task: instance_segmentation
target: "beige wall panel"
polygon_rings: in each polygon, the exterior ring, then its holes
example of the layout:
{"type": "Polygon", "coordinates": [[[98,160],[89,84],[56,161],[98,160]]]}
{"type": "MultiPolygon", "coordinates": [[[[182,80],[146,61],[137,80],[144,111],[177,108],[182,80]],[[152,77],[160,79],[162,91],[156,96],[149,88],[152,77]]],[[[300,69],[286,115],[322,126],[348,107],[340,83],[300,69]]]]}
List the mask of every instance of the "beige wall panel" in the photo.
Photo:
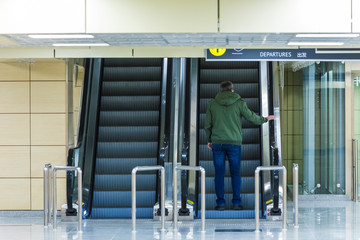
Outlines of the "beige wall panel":
{"type": "Polygon", "coordinates": [[[257,0],[250,1],[246,0],[220,0],[220,32],[310,32],[351,32],[351,0],[295,0],[291,1],[285,0],[275,0],[271,1],[257,0]]]}
{"type": "Polygon", "coordinates": [[[58,58],[90,58],[95,57],[93,58],[100,57],[102,58],[107,57],[132,57],[132,48],[116,47],[112,47],[108,46],[110,47],[80,47],[76,48],[72,47],[72,48],[68,47],[56,48],[55,51],[55,57],[58,58]]]}
{"type": "Polygon", "coordinates": [[[52,61],[35,61],[31,66],[31,79],[32,81],[43,80],[47,81],[52,80],[58,80],[62,81],[66,80],[66,66],[65,61],[59,60],[56,60],[52,61]]]}
{"type": "MultiPolygon", "coordinates": [[[[34,178],[36,179],[31,179],[31,210],[43,210],[43,178],[34,178]]],[[[66,179],[64,178],[58,178],[57,181],[57,210],[61,209],[61,205],[65,203],[66,203],[66,179]]]]}
{"type": "Polygon", "coordinates": [[[1,48],[0,55],[0,60],[6,58],[35,58],[33,59],[42,58],[54,58],[54,50],[53,48],[49,48],[43,47],[39,48],[31,47],[33,48],[16,47],[12,47],[10,48],[1,48]]]}
{"type": "Polygon", "coordinates": [[[0,146],[0,178],[7,178],[26,177],[30,177],[30,146],[0,146]]]}
{"type": "Polygon", "coordinates": [[[358,33],[360,32],[360,10],[359,12],[360,6],[360,0],[352,0],[352,13],[353,23],[353,27],[352,31],[358,33]]]}
{"type": "Polygon", "coordinates": [[[66,129],[65,114],[31,114],[31,145],[66,145],[65,136],[66,129]]]}
{"type": "Polygon", "coordinates": [[[0,145],[30,145],[30,114],[0,114],[0,145]]]}
{"type": "Polygon", "coordinates": [[[27,82],[0,82],[0,113],[29,113],[30,108],[29,101],[29,83],[27,82]]]}
{"type": "Polygon", "coordinates": [[[7,33],[78,33],[85,32],[85,0],[63,0],[60,2],[56,0],[34,0],[30,1],[26,0],[0,0],[0,33],[6,34],[7,33]],[[65,15],[72,17],[64,17],[65,15]]]}
{"type": "Polygon", "coordinates": [[[158,32],[217,32],[217,0],[199,0],[195,1],[189,0],[155,0],[151,1],[145,0],[87,0],[86,5],[86,13],[87,32],[100,33],[112,33],[117,32],[121,33],[158,32]]]}
{"type": "MultiPolygon", "coordinates": [[[[43,171],[44,165],[49,163],[53,166],[66,166],[66,147],[64,146],[32,146],[31,149],[31,177],[43,177],[43,171]]],[[[61,171],[59,171],[57,175],[63,177],[65,176],[65,172],[61,171]]]]}
{"type": "Polygon", "coordinates": [[[54,112],[59,113],[65,113],[65,82],[31,82],[31,113],[50,113],[54,112]]]}
{"type": "Polygon", "coordinates": [[[0,203],[0,210],[30,210],[30,179],[0,179],[0,190],[1,194],[0,203]]]}
{"type": "MultiPolygon", "coordinates": [[[[29,81],[29,64],[24,62],[0,62],[0,81],[29,81]]],[[[0,55],[1,53],[3,51],[0,51],[0,55]]]]}

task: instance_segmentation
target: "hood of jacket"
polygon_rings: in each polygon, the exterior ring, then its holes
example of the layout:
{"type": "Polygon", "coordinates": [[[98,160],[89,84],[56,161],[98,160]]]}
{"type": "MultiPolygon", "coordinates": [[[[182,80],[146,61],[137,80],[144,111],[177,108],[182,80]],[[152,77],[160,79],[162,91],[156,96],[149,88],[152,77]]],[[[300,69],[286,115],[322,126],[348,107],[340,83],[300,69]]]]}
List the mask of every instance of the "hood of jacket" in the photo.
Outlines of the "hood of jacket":
{"type": "Polygon", "coordinates": [[[215,100],[218,104],[222,105],[227,106],[231,105],[240,99],[241,99],[240,95],[236,93],[228,91],[223,91],[225,92],[220,92],[215,96],[215,100]]]}

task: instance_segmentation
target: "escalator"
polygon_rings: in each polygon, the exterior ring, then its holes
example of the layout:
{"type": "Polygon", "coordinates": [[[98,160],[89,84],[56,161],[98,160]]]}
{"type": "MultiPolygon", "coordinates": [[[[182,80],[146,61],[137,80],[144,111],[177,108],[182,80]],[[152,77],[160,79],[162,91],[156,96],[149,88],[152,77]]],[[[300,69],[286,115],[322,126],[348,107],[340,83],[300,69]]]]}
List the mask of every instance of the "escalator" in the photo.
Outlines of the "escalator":
{"type": "MultiPolygon", "coordinates": [[[[207,106],[210,100],[214,98],[219,90],[219,83],[223,81],[229,81],[233,82],[235,92],[239,94],[251,110],[258,114],[260,113],[260,106],[261,102],[260,95],[260,71],[258,62],[208,62],[210,61],[200,60],[198,69],[199,75],[199,102],[198,117],[199,121],[198,134],[199,139],[198,150],[198,164],[206,169],[206,218],[254,218],[254,183],[255,185],[254,173],[257,166],[262,165],[261,127],[250,122],[243,118],[242,123],[242,132],[243,142],[241,156],[241,197],[244,210],[231,210],[232,204],[232,194],[231,179],[228,160],[226,162],[225,185],[225,201],[226,199],[225,211],[215,211],[216,201],[214,178],[215,173],[214,170],[212,152],[207,147],[207,142],[204,127],[207,106]]],[[[197,198],[200,200],[200,193],[197,198]]]]}
{"type": "MultiPolygon", "coordinates": [[[[85,216],[92,218],[131,218],[131,170],[137,166],[151,166],[159,164],[160,133],[161,95],[163,72],[163,59],[100,59],[98,63],[89,68],[88,71],[98,72],[98,86],[92,87],[98,91],[98,101],[89,99],[96,95],[90,96],[85,106],[89,112],[94,109],[92,114],[88,114],[87,119],[96,119],[92,129],[89,123],[85,134],[94,136],[87,139],[86,148],[92,147],[96,148],[90,153],[86,154],[89,149],[84,149],[84,154],[79,153],[79,161],[84,173],[84,188],[85,216]]],[[[142,172],[137,175],[137,218],[151,218],[153,214],[153,207],[158,198],[157,193],[158,176],[156,172],[142,172]]],[[[96,82],[93,76],[91,81],[96,82]]]]}

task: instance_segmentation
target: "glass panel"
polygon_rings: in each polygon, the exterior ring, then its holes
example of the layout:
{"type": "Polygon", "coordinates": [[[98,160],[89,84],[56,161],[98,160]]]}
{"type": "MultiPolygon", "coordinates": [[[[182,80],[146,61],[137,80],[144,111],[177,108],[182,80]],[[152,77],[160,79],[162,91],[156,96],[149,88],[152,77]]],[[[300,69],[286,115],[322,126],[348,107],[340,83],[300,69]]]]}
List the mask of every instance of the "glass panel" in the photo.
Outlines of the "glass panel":
{"type": "Polygon", "coordinates": [[[345,101],[345,65],[340,62],[287,62],[278,64],[284,66],[284,80],[280,81],[281,123],[282,146],[283,164],[287,167],[289,174],[288,183],[292,185],[292,163],[299,163],[299,193],[308,194],[345,194],[345,109],[344,105],[345,101]]]}
{"type": "Polygon", "coordinates": [[[76,147],[78,144],[78,122],[80,118],[81,99],[82,93],[82,89],[84,78],[84,59],[73,59],[68,61],[69,82],[68,83],[68,104],[69,114],[68,120],[69,128],[68,126],[69,131],[68,135],[69,147],[76,147]]]}
{"type": "Polygon", "coordinates": [[[353,97],[354,105],[354,139],[358,139],[358,185],[357,183],[358,191],[358,198],[360,195],[360,167],[359,169],[360,163],[360,148],[359,144],[360,140],[360,70],[356,69],[355,71],[352,71],[352,76],[354,83],[354,99],[353,97]]]}

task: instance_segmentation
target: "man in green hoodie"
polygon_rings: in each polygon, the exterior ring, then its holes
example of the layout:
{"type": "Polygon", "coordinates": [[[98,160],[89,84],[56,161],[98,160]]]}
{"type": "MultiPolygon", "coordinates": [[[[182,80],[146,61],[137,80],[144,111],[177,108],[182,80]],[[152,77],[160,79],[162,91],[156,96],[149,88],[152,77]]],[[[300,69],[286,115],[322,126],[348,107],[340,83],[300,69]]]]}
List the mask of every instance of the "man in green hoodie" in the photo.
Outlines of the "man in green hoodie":
{"type": "Polygon", "coordinates": [[[274,118],[273,114],[265,118],[256,114],[249,109],[246,104],[237,93],[234,93],[233,85],[231,81],[220,82],[220,91],[212,101],[208,104],[206,113],[205,128],[208,144],[208,148],[213,151],[213,159],[215,171],[215,189],[217,198],[216,201],[217,203],[216,210],[225,210],[224,186],[225,162],[226,155],[228,157],[230,165],[230,170],[232,181],[233,197],[232,202],[234,210],[242,210],[241,200],[240,196],[241,190],[240,164],[241,158],[242,132],[242,117],[244,117],[251,122],[255,124],[260,125],[274,118]]]}

